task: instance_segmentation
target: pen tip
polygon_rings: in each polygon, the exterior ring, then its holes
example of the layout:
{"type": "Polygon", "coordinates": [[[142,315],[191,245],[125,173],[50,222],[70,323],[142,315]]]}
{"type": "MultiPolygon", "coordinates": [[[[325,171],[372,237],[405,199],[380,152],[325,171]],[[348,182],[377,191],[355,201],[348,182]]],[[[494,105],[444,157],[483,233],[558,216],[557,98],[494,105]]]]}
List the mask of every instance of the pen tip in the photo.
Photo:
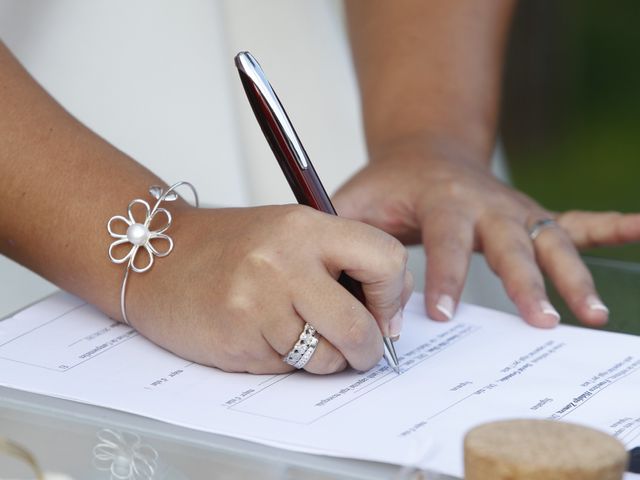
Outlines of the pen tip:
{"type": "Polygon", "coordinates": [[[401,374],[400,370],[399,363],[393,342],[389,337],[383,337],[384,348],[385,352],[385,358],[390,367],[398,374],[401,374]]]}

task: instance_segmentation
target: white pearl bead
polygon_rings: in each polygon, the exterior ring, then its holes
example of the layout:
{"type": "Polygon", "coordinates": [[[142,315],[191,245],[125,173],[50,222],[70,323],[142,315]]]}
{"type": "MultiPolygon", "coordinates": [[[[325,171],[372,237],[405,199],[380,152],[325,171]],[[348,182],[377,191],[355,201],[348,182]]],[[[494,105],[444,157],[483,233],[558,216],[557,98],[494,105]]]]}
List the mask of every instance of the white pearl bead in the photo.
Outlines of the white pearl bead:
{"type": "Polygon", "coordinates": [[[128,227],[127,232],[127,237],[128,241],[135,245],[143,245],[149,240],[150,233],[147,227],[141,224],[135,223],[128,227]]]}

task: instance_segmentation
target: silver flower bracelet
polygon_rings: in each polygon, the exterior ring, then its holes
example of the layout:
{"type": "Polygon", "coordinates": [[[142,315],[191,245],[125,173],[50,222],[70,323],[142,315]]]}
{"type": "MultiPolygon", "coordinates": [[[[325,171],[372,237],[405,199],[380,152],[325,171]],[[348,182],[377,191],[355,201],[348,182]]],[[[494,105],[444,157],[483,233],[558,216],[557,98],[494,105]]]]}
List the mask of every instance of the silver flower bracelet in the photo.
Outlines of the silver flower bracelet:
{"type": "Polygon", "coordinates": [[[111,244],[108,252],[110,260],[116,264],[126,263],[121,289],[120,300],[121,311],[124,322],[130,325],[126,312],[126,288],[130,271],[141,273],[147,272],[152,266],[154,262],[154,257],[167,257],[173,249],[173,240],[165,233],[171,225],[172,217],[169,211],[164,208],[160,208],[161,203],[175,201],[178,197],[175,190],[182,186],[190,187],[195,199],[195,207],[199,206],[198,194],[192,184],[181,180],[169,187],[165,192],[161,186],[151,186],[148,193],[157,200],[152,209],[149,203],[142,199],[135,199],[129,203],[127,211],[128,217],[117,215],[110,218],[107,225],[107,229],[111,237],[116,238],[111,244]],[[136,204],[144,207],[146,213],[143,223],[136,222],[132,209],[136,204]],[[113,248],[128,243],[132,245],[127,254],[121,258],[116,257],[113,252],[113,248]],[[143,249],[148,253],[148,261],[146,265],[140,267],[135,264],[135,257],[143,249]],[[166,223],[156,230],[150,230],[151,223],[158,214],[165,215],[166,223]],[[112,227],[115,222],[123,222],[126,226],[126,233],[116,233],[112,227]],[[161,240],[167,243],[166,251],[159,250],[151,244],[151,240],[161,240]]]}

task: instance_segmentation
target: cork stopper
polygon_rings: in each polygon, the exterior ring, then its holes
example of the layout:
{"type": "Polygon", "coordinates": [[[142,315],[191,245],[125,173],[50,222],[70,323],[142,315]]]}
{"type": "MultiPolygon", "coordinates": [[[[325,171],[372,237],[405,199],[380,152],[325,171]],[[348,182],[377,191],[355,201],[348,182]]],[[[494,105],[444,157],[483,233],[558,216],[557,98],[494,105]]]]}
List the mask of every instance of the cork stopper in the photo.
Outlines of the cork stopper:
{"type": "Polygon", "coordinates": [[[464,444],[465,460],[465,480],[621,480],[628,462],[627,453],[624,447],[617,439],[602,432],[590,428],[568,423],[544,420],[507,420],[480,425],[467,433],[464,444]]]}

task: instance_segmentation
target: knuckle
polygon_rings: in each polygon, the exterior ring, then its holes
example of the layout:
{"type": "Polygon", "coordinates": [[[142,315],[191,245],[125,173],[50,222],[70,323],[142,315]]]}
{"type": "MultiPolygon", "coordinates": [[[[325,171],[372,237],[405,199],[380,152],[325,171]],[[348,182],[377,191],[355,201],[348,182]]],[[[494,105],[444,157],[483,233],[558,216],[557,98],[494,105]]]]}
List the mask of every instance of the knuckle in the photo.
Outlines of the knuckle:
{"type": "Polygon", "coordinates": [[[465,243],[458,233],[453,231],[452,231],[442,233],[437,240],[440,243],[436,246],[443,254],[452,257],[460,255],[468,254],[471,248],[467,247],[465,243]]]}
{"type": "Polygon", "coordinates": [[[243,293],[231,292],[227,295],[225,309],[232,322],[249,318],[255,314],[255,310],[254,299],[249,295],[243,293]]]}
{"type": "Polygon", "coordinates": [[[381,343],[379,347],[380,348],[372,349],[371,355],[370,355],[359,364],[354,364],[353,368],[360,371],[367,371],[374,367],[383,357],[383,348],[381,343]]]}
{"type": "Polygon", "coordinates": [[[523,305],[528,299],[535,298],[540,298],[544,297],[544,286],[536,281],[530,281],[514,284],[509,284],[505,285],[506,290],[508,295],[516,305],[523,305]]]}
{"type": "Polygon", "coordinates": [[[247,371],[252,364],[262,362],[265,355],[264,342],[255,324],[247,319],[255,318],[257,309],[252,300],[243,295],[233,295],[227,302],[223,321],[218,323],[217,333],[215,341],[212,345],[211,354],[217,367],[227,371],[247,371]],[[233,324],[233,329],[228,328],[233,324]]]}
{"type": "Polygon", "coordinates": [[[592,243],[597,245],[606,243],[621,244],[627,241],[625,218],[625,214],[618,212],[607,212],[606,216],[603,222],[607,224],[611,232],[611,238],[604,242],[596,238],[592,243]]]}
{"type": "Polygon", "coordinates": [[[581,212],[576,210],[566,210],[559,214],[555,217],[557,222],[560,227],[567,229],[571,229],[581,222],[581,212]]]}
{"type": "MultiPolygon", "coordinates": [[[[253,285],[253,288],[260,284],[265,285],[266,280],[271,284],[280,283],[286,276],[287,269],[291,267],[287,260],[285,249],[278,246],[262,246],[264,247],[255,248],[245,254],[237,271],[237,275],[235,275],[230,283],[233,291],[248,292],[248,285],[253,285]]],[[[245,302],[251,303],[250,299],[246,299],[245,302]]],[[[252,295],[255,296],[255,290],[252,295]]]]}
{"type": "Polygon", "coordinates": [[[465,184],[465,182],[455,176],[450,176],[441,180],[440,188],[442,193],[446,196],[449,201],[464,200],[468,198],[468,189],[465,184]]]}
{"type": "Polygon", "coordinates": [[[289,229],[297,231],[307,229],[313,221],[315,211],[309,207],[301,205],[288,205],[282,207],[282,213],[279,220],[283,228],[289,229]]]}
{"type": "Polygon", "coordinates": [[[558,242],[566,252],[573,252],[577,255],[577,250],[571,237],[570,232],[561,227],[553,229],[554,236],[558,241],[558,242]]]}
{"type": "Polygon", "coordinates": [[[371,331],[368,319],[364,319],[360,317],[356,317],[348,329],[344,339],[347,346],[353,350],[362,350],[370,345],[372,338],[371,331]]]}
{"type": "Polygon", "coordinates": [[[383,245],[384,257],[388,262],[388,267],[391,272],[403,272],[406,268],[408,260],[408,252],[404,245],[394,237],[390,235],[384,235],[383,245]]]}
{"type": "Polygon", "coordinates": [[[265,348],[266,345],[261,340],[259,335],[248,335],[249,339],[246,337],[238,337],[229,339],[220,346],[218,358],[227,368],[236,371],[258,373],[258,368],[263,373],[281,373],[286,365],[270,348],[265,348]]]}
{"type": "Polygon", "coordinates": [[[247,357],[247,349],[231,341],[229,342],[223,342],[218,348],[218,356],[221,362],[230,367],[232,366],[243,371],[248,367],[249,360],[252,359],[252,355],[247,357]]]}
{"type": "Polygon", "coordinates": [[[500,276],[503,276],[503,273],[509,271],[509,267],[512,265],[512,261],[509,255],[501,254],[499,255],[495,255],[491,260],[494,272],[500,276]]]}
{"type": "Polygon", "coordinates": [[[276,271],[280,269],[279,264],[278,252],[270,249],[262,248],[258,248],[249,252],[245,258],[245,263],[251,271],[256,272],[269,271],[276,271]]]}
{"type": "Polygon", "coordinates": [[[342,355],[336,354],[328,369],[328,373],[336,373],[344,370],[347,368],[348,364],[345,358],[342,355]]]}

